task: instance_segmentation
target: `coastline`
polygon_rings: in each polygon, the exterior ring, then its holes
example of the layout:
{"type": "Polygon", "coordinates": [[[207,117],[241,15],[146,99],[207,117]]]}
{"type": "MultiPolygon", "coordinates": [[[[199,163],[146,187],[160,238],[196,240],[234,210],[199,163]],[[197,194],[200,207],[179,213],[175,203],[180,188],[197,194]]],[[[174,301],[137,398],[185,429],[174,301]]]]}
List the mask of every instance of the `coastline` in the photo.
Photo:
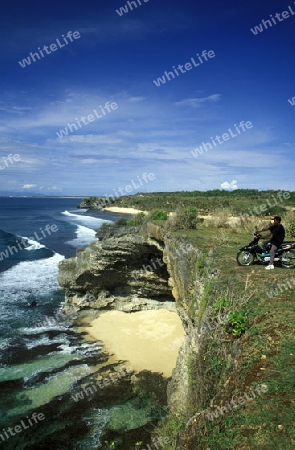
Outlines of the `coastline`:
{"type": "Polygon", "coordinates": [[[114,207],[109,206],[111,207],[104,207],[103,210],[115,213],[130,214],[136,214],[141,213],[148,214],[148,212],[147,211],[139,210],[134,208],[118,207],[112,206],[114,207]]]}
{"type": "Polygon", "coordinates": [[[175,367],[180,347],[184,339],[185,333],[179,316],[175,313],[167,310],[163,308],[158,310],[148,310],[136,312],[131,314],[120,311],[110,311],[104,312],[97,318],[91,322],[91,326],[82,329],[98,341],[102,341],[106,351],[112,356],[112,360],[121,361],[127,361],[134,371],[139,372],[143,370],[148,370],[152,372],[163,373],[163,376],[168,378],[172,376],[172,371],[175,367]]]}

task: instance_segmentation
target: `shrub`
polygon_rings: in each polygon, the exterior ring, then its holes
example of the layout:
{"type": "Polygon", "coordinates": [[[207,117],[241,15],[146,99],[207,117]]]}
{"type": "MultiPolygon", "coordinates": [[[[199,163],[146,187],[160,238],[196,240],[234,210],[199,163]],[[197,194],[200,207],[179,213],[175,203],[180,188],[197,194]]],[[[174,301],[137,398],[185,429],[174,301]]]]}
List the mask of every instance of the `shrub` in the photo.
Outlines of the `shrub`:
{"type": "Polygon", "coordinates": [[[123,218],[119,218],[121,219],[116,220],[114,224],[114,226],[126,226],[128,221],[129,220],[127,220],[123,218]]]}
{"type": "Polygon", "coordinates": [[[167,214],[163,209],[160,209],[153,211],[151,215],[151,220],[167,220],[168,215],[167,214]]]}
{"type": "Polygon", "coordinates": [[[221,312],[225,312],[223,311],[228,308],[231,304],[232,303],[230,298],[226,296],[225,297],[217,298],[213,306],[213,311],[216,315],[217,314],[221,312]]]}
{"type": "Polygon", "coordinates": [[[265,211],[260,213],[259,215],[265,216],[270,215],[268,216],[283,215],[285,212],[286,214],[286,208],[281,206],[271,206],[265,211]]]}
{"type": "Polygon", "coordinates": [[[196,228],[197,218],[197,208],[195,207],[186,207],[180,215],[180,219],[185,229],[194,229],[196,228]]]}
{"type": "Polygon", "coordinates": [[[103,232],[104,232],[111,229],[114,225],[114,223],[111,223],[103,222],[101,226],[97,229],[99,230],[103,232]]]}
{"type": "Polygon", "coordinates": [[[295,237],[295,220],[293,220],[289,225],[288,230],[287,228],[288,233],[291,237],[295,237]]]}
{"type": "Polygon", "coordinates": [[[110,442],[106,440],[104,442],[105,446],[102,448],[105,450],[116,450],[118,447],[118,443],[116,441],[112,441],[110,442]]]}
{"type": "Polygon", "coordinates": [[[126,221],[126,224],[129,226],[138,226],[143,224],[145,218],[145,214],[141,212],[141,213],[136,214],[133,218],[126,221]]]}
{"type": "Polygon", "coordinates": [[[190,206],[183,209],[179,209],[176,211],[176,215],[171,219],[171,228],[176,230],[183,229],[187,230],[190,229],[194,229],[196,228],[197,220],[197,208],[195,207],[190,206]]]}
{"type": "Polygon", "coordinates": [[[216,209],[213,214],[213,226],[217,228],[229,228],[229,226],[230,226],[228,222],[232,212],[230,208],[223,208],[221,209],[216,209]]]}
{"type": "Polygon", "coordinates": [[[234,336],[239,337],[240,337],[242,333],[246,330],[246,320],[244,314],[241,312],[237,311],[229,314],[229,322],[226,328],[226,331],[234,336]]]}
{"type": "Polygon", "coordinates": [[[213,282],[210,280],[206,280],[206,281],[204,285],[204,290],[201,299],[198,314],[198,318],[200,322],[202,320],[207,307],[208,306],[209,300],[213,292],[214,288],[213,282]]]}
{"type": "Polygon", "coordinates": [[[195,265],[196,269],[197,272],[201,275],[205,274],[204,273],[204,269],[206,264],[205,262],[205,258],[203,256],[199,256],[197,260],[195,265]]]}

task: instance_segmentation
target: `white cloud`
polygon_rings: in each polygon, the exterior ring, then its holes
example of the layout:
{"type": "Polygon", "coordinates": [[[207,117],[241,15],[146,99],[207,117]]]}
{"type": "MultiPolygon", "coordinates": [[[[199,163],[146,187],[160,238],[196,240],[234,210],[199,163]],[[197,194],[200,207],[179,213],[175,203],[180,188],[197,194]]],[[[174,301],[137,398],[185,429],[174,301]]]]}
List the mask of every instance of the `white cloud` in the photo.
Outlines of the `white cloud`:
{"type": "Polygon", "coordinates": [[[63,137],[62,139],[58,140],[62,143],[69,143],[74,144],[72,143],[85,144],[103,144],[105,145],[110,144],[108,145],[118,144],[122,143],[122,140],[108,135],[73,135],[71,136],[63,137]]]}
{"type": "Polygon", "coordinates": [[[34,184],[26,184],[22,186],[21,189],[31,189],[37,186],[34,184]]]}
{"type": "Polygon", "coordinates": [[[115,133],[118,135],[120,135],[130,137],[134,136],[134,133],[126,130],[119,130],[115,133]]]}
{"type": "Polygon", "coordinates": [[[220,184],[221,188],[227,190],[225,189],[234,190],[238,189],[237,182],[237,180],[232,180],[230,183],[226,181],[220,184]]]}
{"type": "MultiPolygon", "coordinates": [[[[105,189],[121,180],[135,179],[143,170],[155,173],[157,180],[153,185],[153,190],[174,189],[202,189],[218,188],[222,183],[223,189],[237,189],[236,183],[226,181],[238,177],[240,187],[249,186],[249,179],[253,186],[260,186],[266,169],[271,184],[276,177],[278,157],[286,182],[285,189],[290,189],[292,161],[290,146],[278,144],[280,136],[275,136],[269,122],[253,121],[254,128],[210,150],[197,160],[190,155],[192,149],[210,140],[210,136],[226,132],[235,123],[252,119],[251,115],[235,117],[235,113],[229,117],[215,114],[211,105],[218,104],[219,94],[194,93],[192,98],[186,100],[187,107],[180,112],[179,107],[171,108],[171,96],[161,99],[146,95],[144,102],[128,91],[103,92],[99,89],[76,91],[68,89],[59,96],[44,98],[40,104],[37,98],[30,99],[26,93],[20,95],[18,112],[14,120],[3,113],[2,121],[5,131],[0,138],[0,156],[18,152],[22,160],[1,173],[2,182],[16,191],[24,183],[23,192],[46,192],[58,185],[65,194],[78,193],[83,185],[83,192],[103,194],[105,189]],[[56,132],[81,115],[87,115],[107,101],[116,101],[120,108],[62,139],[57,139],[56,132]],[[25,103],[35,106],[32,111],[22,109],[25,103]],[[41,189],[45,180],[49,185],[41,189]],[[79,178],[79,184],[74,183],[79,178]]],[[[18,101],[14,95],[6,103],[11,108],[17,108],[18,101]]],[[[285,135],[282,142],[286,142],[285,135]]]]}
{"type": "Polygon", "coordinates": [[[140,102],[146,99],[143,97],[130,97],[129,100],[131,102],[140,102]]]}
{"type": "Polygon", "coordinates": [[[59,187],[55,186],[53,186],[46,188],[47,187],[43,188],[50,192],[61,192],[61,189],[59,187]]]}
{"type": "Polygon", "coordinates": [[[100,166],[103,164],[105,165],[117,163],[117,162],[119,162],[114,159],[102,159],[96,158],[98,159],[92,158],[87,158],[79,161],[80,164],[91,164],[91,165],[95,164],[100,166]]]}
{"type": "Polygon", "coordinates": [[[218,102],[221,98],[221,94],[213,94],[209,96],[201,98],[202,97],[191,98],[185,99],[178,102],[175,102],[174,105],[179,106],[190,106],[196,108],[197,108],[204,105],[205,104],[218,102]]]}

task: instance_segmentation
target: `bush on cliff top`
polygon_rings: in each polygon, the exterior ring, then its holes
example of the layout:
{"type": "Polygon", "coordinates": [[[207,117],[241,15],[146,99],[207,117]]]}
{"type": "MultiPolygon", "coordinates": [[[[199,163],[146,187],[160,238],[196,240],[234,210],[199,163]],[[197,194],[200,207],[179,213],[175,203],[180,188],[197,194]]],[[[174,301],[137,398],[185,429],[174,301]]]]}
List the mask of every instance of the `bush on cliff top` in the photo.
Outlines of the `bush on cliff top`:
{"type": "Polygon", "coordinates": [[[176,211],[175,215],[172,216],[169,222],[169,226],[168,227],[172,230],[189,230],[196,229],[196,225],[198,221],[198,211],[196,207],[190,206],[185,208],[180,208],[176,211]]]}
{"type": "Polygon", "coordinates": [[[133,217],[133,218],[126,221],[126,225],[129,226],[138,226],[143,224],[145,218],[145,214],[142,212],[137,214],[133,217]]]}
{"type": "Polygon", "coordinates": [[[168,215],[167,214],[163,209],[158,209],[154,211],[153,211],[151,215],[151,220],[167,220],[168,215]]]}

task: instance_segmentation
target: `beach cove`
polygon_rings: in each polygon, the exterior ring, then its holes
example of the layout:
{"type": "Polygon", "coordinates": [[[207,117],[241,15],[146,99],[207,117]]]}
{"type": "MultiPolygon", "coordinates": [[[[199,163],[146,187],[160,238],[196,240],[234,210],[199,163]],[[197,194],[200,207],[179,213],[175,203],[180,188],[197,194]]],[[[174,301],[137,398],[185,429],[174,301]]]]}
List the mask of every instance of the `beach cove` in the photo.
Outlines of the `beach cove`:
{"type": "Polygon", "coordinates": [[[112,353],[114,359],[127,361],[134,371],[138,372],[142,370],[146,370],[163,373],[163,376],[170,377],[175,366],[179,349],[184,337],[184,332],[180,318],[177,314],[164,309],[156,310],[141,311],[130,314],[120,311],[108,311],[103,313],[91,323],[91,327],[85,329],[93,337],[103,342],[106,351],[112,353]]]}

